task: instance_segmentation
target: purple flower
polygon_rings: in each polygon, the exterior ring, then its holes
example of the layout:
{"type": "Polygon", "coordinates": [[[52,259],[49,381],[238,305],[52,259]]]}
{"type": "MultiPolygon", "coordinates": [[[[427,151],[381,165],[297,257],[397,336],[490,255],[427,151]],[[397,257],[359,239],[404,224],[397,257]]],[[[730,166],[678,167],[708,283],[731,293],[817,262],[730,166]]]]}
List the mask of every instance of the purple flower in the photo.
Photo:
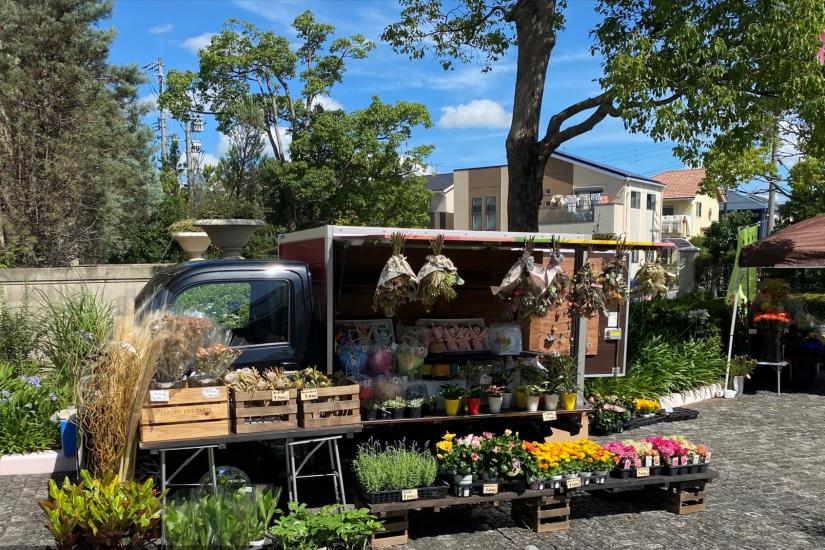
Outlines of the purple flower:
{"type": "Polygon", "coordinates": [[[0,390],[0,397],[7,399],[11,396],[11,391],[6,389],[2,389],[4,390],[0,390]]]}
{"type": "Polygon", "coordinates": [[[37,376],[25,376],[23,378],[26,384],[27,384],[36,388],[40,388],[41,386],[41,379],[37,376]]]}
{"type": "Polygon", "coordinates": [[[57,400],[57,396],[53,393],[50,393],[49,397],[52,402],[53,400],[53,402],[57,400]]]}

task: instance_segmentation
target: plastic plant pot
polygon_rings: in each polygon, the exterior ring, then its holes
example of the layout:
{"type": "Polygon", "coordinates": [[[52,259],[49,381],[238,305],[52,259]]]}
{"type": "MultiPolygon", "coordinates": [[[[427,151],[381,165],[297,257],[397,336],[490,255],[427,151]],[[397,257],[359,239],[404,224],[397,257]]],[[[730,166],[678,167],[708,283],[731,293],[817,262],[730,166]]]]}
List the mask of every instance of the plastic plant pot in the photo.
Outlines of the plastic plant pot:
{"type": "Polygon", "coordinates": [[[395,419],[400,419],[404,417],[404,415],[405,409],[402,407],[398,407],[400,408],[396,408],[392,409],[392,418],[395,419]]]}
{"type": "Polygon", "coordinates": [[[538,407],[540,398],[537,394],[536,396],[526,396],[526,407],[528,412],[534,412],[538,411],[538,407]]]}
{"type": "Polygon", "coordinates": [[[562,392],[560,396],[560,400],[562,409],[570,411],[575,409],[577,393],[569,392],[562,392]]]}
{"type": "Polygon", "coordinates": [[[480,405],[481,401],[480,397],[467,397],[465,398],[467,413],[470,415],[480,415],[480,405]]]}
{"type": "Polygon", "coordinates": [[[527,406],[527,397],[526,392],[517,390],[514,395],[515,407],[519,409],[525,409],[527,406]]]}
{"type": "Polygon", "coordinates": [[[422,413],[422,408],[423,407],[420,406],[416,407],[407,407],[407,416],[410,418],[420,418],[422,413]]]}
{"type": "Polygon", "coordinates": [[[67,419],[60,419],[59,426],[61,437],[61,442],[62,452],[64,456],[69,457],[74,456],[77,451],[77,427],[75,423],[67,419]]]}
{"type": "Polygon", "coordinates": [[[492,414],[497,414],[501,412],[503,401],[503,396],[494,396],[488,397],[489,412],[492,414]]]}
{"type": "Polygon", "coordinates": [[[460,408],[461,399],[446,399],[444,400],[446,415],[449,416],[457,416],[460,408]]]}

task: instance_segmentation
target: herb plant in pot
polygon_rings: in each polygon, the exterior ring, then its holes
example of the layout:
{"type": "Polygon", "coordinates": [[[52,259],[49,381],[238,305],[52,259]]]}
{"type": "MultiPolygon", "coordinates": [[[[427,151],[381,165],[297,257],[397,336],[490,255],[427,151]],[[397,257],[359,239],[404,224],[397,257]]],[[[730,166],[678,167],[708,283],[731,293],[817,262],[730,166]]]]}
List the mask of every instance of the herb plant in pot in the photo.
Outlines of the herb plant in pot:
{"type": "Polygon", "coordinates": [[[527,384],[522,384],[517,386],[516,386],[513,399],[516,408],[521,409],[527,409],[527,392],[526,390],[528,386],[527,384]]]}
{"type": "Polygon", "coordinates": [[[560,393],[559,400],[563,410],[574,410],[576,404],[578,388],[577,382],[578,372],[578,366],[574,357],[561,355],[555,358],[552,368],[557,374],[558,378],[558,389],[560,393]]]}
{"type": "Polygon", "coordinates": [[[526,410],[529,412],[534,412],[538,411],[539,402],[543,391],[542,387],[538,385],[529,385],[525,386],[526,400],[526,410]]]}
{"type": "Polygon", "coordinates": [[[477,385],[472,385],[467,391],[465,395],[465,404],[468,415],[480,415],[480,407],[482,392],[481,386],[477,385]]]}
{"type": "Polygon", "coordinates": [[[416,397],[407,400],[406,405],[407,416],[410,418],[420,418],[422,413],[422,407],[424,403],[425,399],[421,397],[416,397]]]}
{"type": "Polygon", "coordinates": [[[503,401],[503,395],[506,388],[501,386],[490,385],[484,390],[488,397],[489,412],[492,414],[498,414],[501,412],[503,401]]]}
{"type": "Polygon", "coordinates": [[[730,375],[733,381],[733,388],[739,396],[744,393],[745,378],[750,378],[751,374],[757,363],[757,361],[747,356],[735,356],[731,359],[730,370],[730,375]]]}
{"type": "Polygon", "coordinates": [[[383,405],[384,408],[390,411],[393,419],[400,419],[404,417],[405,409],[407,405],[406,400],[401,397],[394,397],[384,402],[383,405]]]}
{"type": "Polygon", "coordinates": [[[464,393],[464,389],[460,386],[456,384],[443,384],[440,392],[444,399],[446,414],[448,416],[457,416],[460,409],[461,398],[464,393]]]}
{"type": "Polygon", "coordinates": [[[180,246],[186,254],[188,259],[192,261],[205,260],[204,256],[211,243],[209,236],[202,228],[196,225],[192,219],[176,221],[167,228],[171,236],[180,246]]]}

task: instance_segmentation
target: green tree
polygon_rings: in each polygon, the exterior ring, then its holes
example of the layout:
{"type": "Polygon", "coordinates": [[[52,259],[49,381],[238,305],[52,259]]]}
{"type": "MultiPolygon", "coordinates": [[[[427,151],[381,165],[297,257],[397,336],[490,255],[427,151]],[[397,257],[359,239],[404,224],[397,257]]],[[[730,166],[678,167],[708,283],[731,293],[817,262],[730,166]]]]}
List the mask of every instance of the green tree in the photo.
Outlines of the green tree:
{"type": "MultiPolygon", "coordinates": [[[[404,148],[415,126],[431,126],[425,106],[401,101],[389,106],[374,98],[367,108],[349,113],[325,110],[320,102],[343,78],[347,61],[364,58],[375,45],[360,35],[333,38],[334,26],[317,22],[308,10],[297,17],[292,24],[300,46],[291,49],[288,38],[259,30],[249,23],[231,20],[199,55],[199,71],[169,71],[167,89],[158,102],[183,121],[194,112],[214,115],[222,132],[231,132],[243,122],[246,129],[258,127],[275,154],[264,163],[262,189],[265,194],[264,202],[271,224],[289,231],[323,223],[338,222],[343,223],[424,225],[427,220],[428,195],[423,177],[416,175],[432,148],[428,146],[404,148]],[[250,124],[248,109],[251,105],[258,111],[257,124],[250,124]],[[292,141],[288,151],[285,145],[287,135],[292,141]]],[[[229,182],[219,166],[218,177],[224,187],[229,182]]],[[[241,166],[228,158],[224,168],[241,166]]]]}
{"type": "Polygon", "coordinates": [[[602,91],[568,106],[551,115],[542,136],[538,131],[549,62],[560,30],[565,25],[565,0],[459,0],[447,6],[440,0],[400,0],[403,7],[399,21],[388,26],[381,37],[398,51],[418,59],[431,52],[450,70],[456,62],[482,61],[486,71],[512,47],[517,47],[517,65],[511,128],[505,144],[509,170],[508,218],[511,230],[537,231],[544,170],[551,154],[563,143],[594,128],[608,116],[620,117],[630,131],[647,133],[656,140],[675,140],[675,153],[687,162],[696,162],[710,149],[736,155],[759,143],[781,114],[792,112],[807,120],[820,120],[825,114],[825,75],[814,59],[820,31],[825,27],[825,4],[816,0],[598,0],[595,8],[601,19],[592,32],[592,51],[603,56],[603,76],[598,80],[602,91]]]}
{"type": "Polygon", "coordinates": [[[99,0],[0,0],[0,185],[0,242],[5,262],[26,265],[64,265],[75,261],[94,262],[106,257],[123,245],[119,237],[125,224],[146,214],[146,205],[160,196],[160,186],[151,163],[151,130],[139,121],[143,111],[137,100],[137,87],[144,79],[137,66],[113,66],[106,62],[115,31],[101,26],[111,12],[112,2],[99,0]]]}
{"type": "Polygon", "coordinates": [[[746,211],[735,211],[726,214],[708,226],[702,237],[691,239],[692,243],[701,249],[696,261],[696,281],[710,292],[715,298],[720,290],[727,289],[727,279],[734,265],[738,232],[740,228],[752,224],[750,212],[746,211]]]}

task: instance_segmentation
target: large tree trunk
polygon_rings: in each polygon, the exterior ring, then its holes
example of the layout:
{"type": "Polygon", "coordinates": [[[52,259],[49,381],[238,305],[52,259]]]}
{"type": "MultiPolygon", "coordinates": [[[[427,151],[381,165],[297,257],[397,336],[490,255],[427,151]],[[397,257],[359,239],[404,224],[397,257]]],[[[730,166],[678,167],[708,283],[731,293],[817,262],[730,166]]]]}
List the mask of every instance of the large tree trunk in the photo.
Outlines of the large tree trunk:
{"type": "Polygon", "coordinates": [[[556,34],[554,23],[556,8],[556,0],[520,0],[512,14],[516,27],[518,46],[517,69],[511,128],[506,141],[506,148],[508,164],[508,231],[538,231],[538,211],[542,195],[542,183],[544,168],[551,152],[539,143],[538,134],[541,106],[549,58],[555,44],[556,34]]]}

